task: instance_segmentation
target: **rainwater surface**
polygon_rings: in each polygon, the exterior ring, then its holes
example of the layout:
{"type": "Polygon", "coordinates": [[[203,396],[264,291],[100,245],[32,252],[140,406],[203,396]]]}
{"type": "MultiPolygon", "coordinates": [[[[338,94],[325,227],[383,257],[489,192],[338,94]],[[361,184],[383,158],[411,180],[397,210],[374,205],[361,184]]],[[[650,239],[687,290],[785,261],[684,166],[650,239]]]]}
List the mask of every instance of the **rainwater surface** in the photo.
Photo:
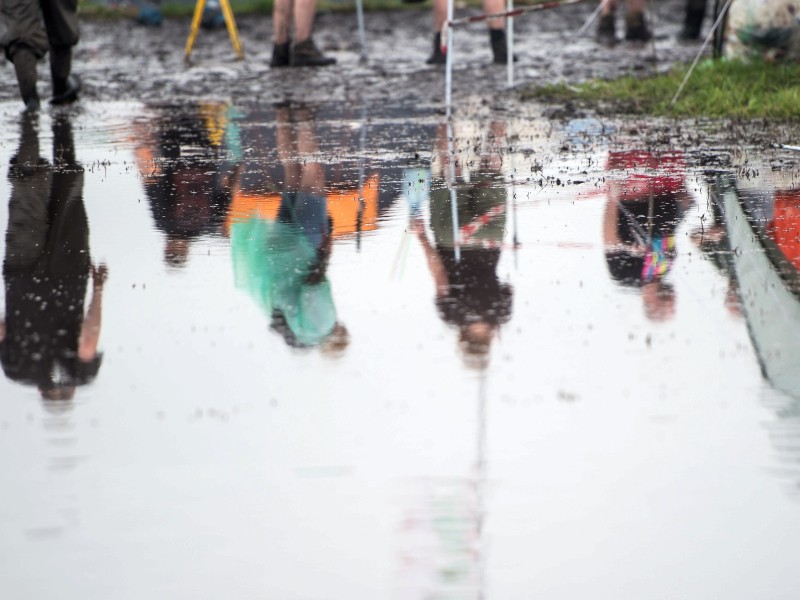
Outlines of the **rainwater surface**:
{"type": "Polygon", "coordinates": [[[433,106],[302,103],[243,106],[211,100],[178,106],[102,103],[22,118],[11,103],[1,107],[0,227],[5,232],[0,360],[0,588],[9,599],[272,598],[285,599],[466,598],[795,598],[800,585],[799,413],[798,284],[800,214],[794,158],[776,150],[721,148],[715,160],[686,147],[647,148],[623,124],[587,119],[560,122],[464,103],[449,124],[433,106]]]}

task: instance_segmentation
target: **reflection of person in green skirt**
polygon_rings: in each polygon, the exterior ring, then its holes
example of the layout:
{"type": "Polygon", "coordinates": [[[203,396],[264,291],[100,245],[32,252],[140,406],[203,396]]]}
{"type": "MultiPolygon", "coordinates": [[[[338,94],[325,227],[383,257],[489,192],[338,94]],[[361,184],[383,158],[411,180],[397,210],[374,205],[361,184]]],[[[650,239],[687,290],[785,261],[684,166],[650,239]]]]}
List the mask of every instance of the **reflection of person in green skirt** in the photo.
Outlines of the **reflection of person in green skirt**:
{"type": "Polygon", "coordinates": [[[277,136],[280,157],[284,165],[286,188],[282,195],[280,208],[276,220],[257,217],[233,223],[230,231],[237,288],[247,290],[271,318],[271,329],[281,335],[288,345],[297,348],[321,347],[324,352],[334,354],[343,350],[348,342],[348,331],[338,322],[330,285],[326,273],[332,247],[332,223],[327,210],[322,166],[311,158],[318,150],[317,137],[307,111],[280,108],[275,112],[278,119],[277,136]]]}
{"type": "MultiPolygon", "coordinates": [[[[506,192],[501,179],[499,146],[505,138],[503,125],[495,122],[488,129],[488,133],[474,132],[477,140],[468,133],[456,138],[456,149],[477,149],[481,152],[471,161],[467,151],[460,152],[455,171],[456,178],[454,194],[440,182],[432,181],[430,199],[430,226],[434,239],[433,245],[426,236],[424,224],[419,217],[412,219],[412,227],[421,243],[436,286],[436,304],[440,317],[446,322],[458,328],[460,349],[466,365],[480,370],[488,367],[490,347],[499,327],[510,319],[513,291],[510,285],[499,280],[497,270],[501,254],[506,221],[506,192]],[[460,167],[466,163],[477,166],[468,176],[460,167]],[[455,229],[452,216],[453,200],[457,203],[457,225],[455,229]]],[[[439,131],[438,157],[443,174],[447,173],[449,160],[446,148],[446,131],[439,131]]]]}

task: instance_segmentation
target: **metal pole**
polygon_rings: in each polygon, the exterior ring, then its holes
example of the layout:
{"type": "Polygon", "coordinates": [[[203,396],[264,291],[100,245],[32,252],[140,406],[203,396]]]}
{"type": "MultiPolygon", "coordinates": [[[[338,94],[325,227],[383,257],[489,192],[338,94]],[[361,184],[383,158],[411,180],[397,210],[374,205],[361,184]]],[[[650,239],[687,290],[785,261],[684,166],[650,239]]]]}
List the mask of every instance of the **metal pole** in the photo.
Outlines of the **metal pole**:
{"type": "Polygon", "coordinates": [[[455,147],[453,126],[451,121],[448,117],[446,131],[448,146],[448,157],[449,163],[448,167],[449,183],[449,189],[451,204],[451,213],[453,232],[454,253],[456,262],[460,263],[460,247],[461,243],[460,234],[460,229],[458,217],[458,203],[455,185],[455,179],[456,175],[455,166],[455,147]]]}
{"type": "Polygon", "coordinates": [[[367,60],[367,51],[364,16],[363,5],[363,0],[356,0],[358,28],[359,39],[361,48],[360,62],[364,64],[367,60]]]}
{"type": "Polygon", "coordinates": [[[441,41],[445,46],[446,66],[445,89],[445,99],[446,117],[449,119],[451,115],[452,93],[452,83],[453,39],[453,29],[450,24],[453,19],[454,13],[454,0],[448,0],[447,9],[447,20],[441,34],[441,41]]]}
{"type": "MultiPolygon", "coordinates": [[[[514,84],[514,62],[513,58],[514,38],[514,21],[513,17],[507,17],[506,22],[507,57],[507,87],[511,88],[514,84]]],[[[513,0],[507,0],[506,8],[509,12],[513,10],[514,6],[513,0]]]]}

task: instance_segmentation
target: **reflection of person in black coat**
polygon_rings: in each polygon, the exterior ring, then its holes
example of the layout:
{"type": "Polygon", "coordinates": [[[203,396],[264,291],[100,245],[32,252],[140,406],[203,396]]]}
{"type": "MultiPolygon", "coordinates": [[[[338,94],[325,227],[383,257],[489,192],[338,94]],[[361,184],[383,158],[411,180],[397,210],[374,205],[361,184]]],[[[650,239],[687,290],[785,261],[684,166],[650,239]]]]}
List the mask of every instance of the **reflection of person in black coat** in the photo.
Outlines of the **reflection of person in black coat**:
{"type": "Polygon", "coordinates": [[[231,201],[233,184],[239,172],[238,165],[229,172],[223,166],[222,146],[227,119],[225,112],[229,106],[223,104],[202,104],[188,108],[165,108],[157,120],[143,133],[144,143],[141,149],[153,153],[153,164],[139,166],[145,173],[144,186],[156,226],[165,233],[164,261],[174,268],[183,267],[187,261],[191,241],[202,235],[219,231],[231,201]]]}
{"type": "Polygon", "coordinates": [[[93,267],[90,259],[88,222],[82,198],[84,169],[76,163],[70,122],[63,116],[56,117],[53,124],[53,165],[40,157],[36,117],[24,113],[19,151],[12,161],[9,176],[12,187],[3,271],[5,280],[6,310],[5,322],[0,321],[0,360],[7,377],[20,383],[37,386],[46,400],[67,400],[72,398],[76,387],[89,383],[97,376],[101,361],[97,348],[100,332],[103,286],[106,276],[106,267],[93,267]],[[84,302],[90,277],[93,291],[88,311],[84,316],[84,302]]]}

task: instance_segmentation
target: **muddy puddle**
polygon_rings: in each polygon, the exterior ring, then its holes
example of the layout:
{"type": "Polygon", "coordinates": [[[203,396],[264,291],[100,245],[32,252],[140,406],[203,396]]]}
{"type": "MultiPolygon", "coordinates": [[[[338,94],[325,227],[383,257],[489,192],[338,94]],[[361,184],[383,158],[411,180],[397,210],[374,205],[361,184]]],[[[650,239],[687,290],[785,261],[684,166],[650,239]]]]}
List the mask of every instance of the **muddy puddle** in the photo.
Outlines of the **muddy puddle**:
{"type": "Polygon", "coordinates": [[[700,152],[685,143],[644,144],[634,126],[589,118],[551,122],[534,109],[512,113],[467,99],[448,125],[435,106],[386,102],[239,104],[211,100],[179,104],[88,102],[72,110],[25,119],[9,104],[2,111],[0,230],[5,231],[0,440],[0,580],[13,598],[585,598],[717,598],[792,597],[800,583],[794,558],[800,547],[797,453],[800,388],[797,155],[786,149],[731,145],[700,152]]]}

